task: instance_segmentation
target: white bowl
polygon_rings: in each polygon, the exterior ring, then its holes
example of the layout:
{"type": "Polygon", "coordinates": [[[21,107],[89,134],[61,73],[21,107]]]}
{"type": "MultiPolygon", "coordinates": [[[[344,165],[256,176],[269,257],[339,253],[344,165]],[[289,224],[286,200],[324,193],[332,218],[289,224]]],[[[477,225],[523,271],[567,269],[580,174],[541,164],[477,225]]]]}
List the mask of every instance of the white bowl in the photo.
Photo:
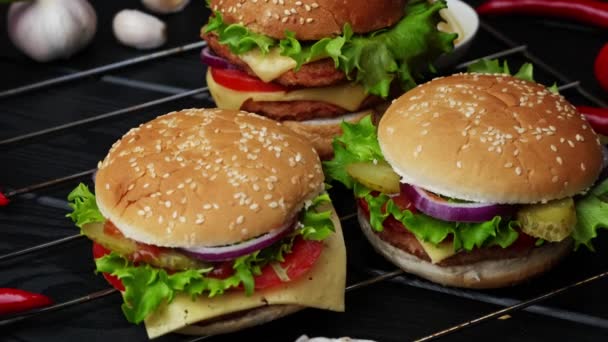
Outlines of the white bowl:
{"type": "Polygon", "coordinates": [[[434,64],[439,68],[446,68],[459,62],[467,52],[479,28],[479,18],[475,10],[468,4],[460,0],[447,0],[448,8],[441,11],[441,15],[448,24],[440,26],[441,31],[456,32],[459,36],[455,42],[454,50],[451,53],[440,56],[434,64]]]}

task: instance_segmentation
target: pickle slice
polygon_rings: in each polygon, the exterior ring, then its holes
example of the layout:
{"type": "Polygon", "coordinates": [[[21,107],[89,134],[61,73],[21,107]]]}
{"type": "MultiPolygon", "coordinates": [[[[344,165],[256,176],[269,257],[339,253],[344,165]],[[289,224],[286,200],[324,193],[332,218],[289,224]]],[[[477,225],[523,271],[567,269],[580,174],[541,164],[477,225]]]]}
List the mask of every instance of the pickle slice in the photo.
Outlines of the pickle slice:
{"type": "Polygon", "coordinates": [[[131,259],[138,255],[145,258],[145,262],[156,267],[173,270],[182,270],[208,268],[210,264],[190,257],[173,249],[160,249],[158,253],[152,254],[139,246],[137,242],[118,235],[111,235],[104,233],[104,223],[90,223],[82,226],[82,233],[92,240],[106,248],[126,258],[131,259]]]}
{"type": "Polygon", "coordinates": [[[552,242],[559,242],[570,236],[577,222],[576,212],[573,198],[566,198],[564,199],[552,201],[545,204],[538,204],[526,206],[519,210],[517,214],[517,218],[521,225],[522,231],[526,234],[552,242]]]}
{"type": "Polygon", "coordinates": [[[353,163],[346,166],[346,170],[351,177],[368,188],[374,190],[387,194],[400,193],[400,178],[387,163],[353,163]]]}

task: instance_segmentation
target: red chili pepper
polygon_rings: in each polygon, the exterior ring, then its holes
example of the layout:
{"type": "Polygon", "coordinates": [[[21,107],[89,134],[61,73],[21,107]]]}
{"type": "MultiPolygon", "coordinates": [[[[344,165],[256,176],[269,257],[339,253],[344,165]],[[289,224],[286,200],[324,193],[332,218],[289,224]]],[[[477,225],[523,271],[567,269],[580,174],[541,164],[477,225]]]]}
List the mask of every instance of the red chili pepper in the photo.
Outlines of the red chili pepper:
{"type": "Polygon", "coordinates": [[[608,136],[608,108],[603,108],[584,106],[577,106],[578,111],[586,117],[594,131],[599,134],[603,135],[608,136]]]}
{"type": "Polygon", "coordinates": [[[596,0],[490,0],[477,7],[478,14],[529,14],[565,18],[579,21],[586,24],[592,24],[602,28],[608,28],[608,2],[596,0]]]}
{"type": "Polygon", "coordinates": [[[4,314],[17,313],[30,310],[31,309],[47,306],[52,304],[54,302],[48,297],[41,294],[33,293],[18,289],[8,288],[0,288],[0,314],[4,314]]]}
{"type": "Polygon", "coordinates": [[[4,206],[8,205],[10,201],[9,200],[1,191],[0,194],[0,206],[4,206]]]}
{"type": "Polygon", "coordinates": [[[608,43],[606,43],[600,51],[597,56],[595,60],[594,67],[595,76],[601,86],[604,90],[608,92],[608,43]]]}

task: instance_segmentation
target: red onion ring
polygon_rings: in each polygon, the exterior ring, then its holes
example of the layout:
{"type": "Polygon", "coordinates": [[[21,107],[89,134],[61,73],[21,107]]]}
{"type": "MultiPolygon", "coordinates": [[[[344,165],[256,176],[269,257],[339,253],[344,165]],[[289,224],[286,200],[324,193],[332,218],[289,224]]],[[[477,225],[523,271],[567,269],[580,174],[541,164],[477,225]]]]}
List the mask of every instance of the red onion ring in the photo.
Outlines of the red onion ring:
{"type": "Polygon", "coordinates": [[[198,259],[205,261],[213,262],[231,260],[265,248],[280,240],[295,228],[297,221],[297,219],[268,233],[253,239],[240,243],[231,245],[215,247],[207,247],[181,248],[190,255],[198,259]]]}
{"type": "Polygon", "coordinates": [[[516,208],[512,205],[507,205],[480,203],[458,203],[448,202],[428,193],[427,191],[415,186],[407,184],[401,184],[401,190],[413,203],[418,210],[430,216],[444,221],[467,222],[482,222],[490,220],[497,216],[505,216],[513,213],[516,208]]]}
{"type": "Polygon", "coordinates": [[[215,54],[209,47],[206,47],[201,50],[200,57],[202,62],[206,64],[210,67],[220,69],[230,69],[237,70],[240,68],[233,64],[232,64],[227,60],[215,54]]]}

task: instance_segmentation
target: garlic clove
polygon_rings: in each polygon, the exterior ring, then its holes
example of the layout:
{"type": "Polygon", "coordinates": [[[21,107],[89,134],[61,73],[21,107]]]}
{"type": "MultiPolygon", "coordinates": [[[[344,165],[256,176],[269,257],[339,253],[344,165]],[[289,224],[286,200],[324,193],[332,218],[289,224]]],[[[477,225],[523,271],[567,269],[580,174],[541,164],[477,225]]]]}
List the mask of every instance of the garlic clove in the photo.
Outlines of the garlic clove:
{"type": "Polygon", "coordinates": [[[96,32],[97,24],[96,12],[87,0],[35,0],[37,1],[21,2],[11,4],[7,17],[9,37],[15,46],[31,58],[40,62],[45,62],[61,58],[67,58],[85,47],[92,39],[96,32]]]}
{"type": "Polygon", "coordinates": [[[139,49],[151,49],[156,48],[164,44],[167,39],[166,26],[164,22],[153,16],[137,10],[122,10],[113,18],[113,30],[116,37],[122,44],[139,49]]]}
{"type": "Polygon", "coordinates": [[[162,14],[166,14],[178,12],[182,10],[191,0],[142,0],[143,5],[149,10],[156,13],[162,14]]]}

